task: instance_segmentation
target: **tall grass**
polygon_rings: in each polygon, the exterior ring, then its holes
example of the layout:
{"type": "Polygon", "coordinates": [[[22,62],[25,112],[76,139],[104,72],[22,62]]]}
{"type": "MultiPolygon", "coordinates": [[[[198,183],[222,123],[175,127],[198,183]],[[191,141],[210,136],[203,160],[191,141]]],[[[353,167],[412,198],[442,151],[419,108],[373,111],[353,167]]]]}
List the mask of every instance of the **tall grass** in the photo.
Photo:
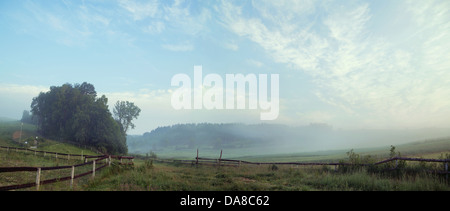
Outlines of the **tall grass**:
{"type": "Polygon", "coordinates": [[[223,166],[219,167],[213,166],[178,165],[158,163],[147,164],[140,162],[134,168],[126,168],[118,165],[103,172],[104,176],[99,177],[89,183],[83,190],[124,190],[153,191],[307,191],[312,190],[333,191],[337,190],[343,191],[433,191],[450,190],[448,185],[444,179],[428,173],[412,175],[405,174],[400,177],[393,177],[389,175],[368,172],[365,168],[348,172],[337,172],[327,167],[305,167],[279,166],[275,168],[271,165],[249,166],[244,165],[240,167],[223,166]]]}
{"type": "MultiPolygon", "coordinates": [[[[438,164],[434,163],[415,162],[415,164],[397,163],[397,169],[392,169],[395,164],[389,163],[378,166],[350,166],[342,165],[336,170],[327,166],[297,166],[275,165],[243,165],[239,167],[231,166],[195,165],[176,163],[154,163],[148,160],[138,160],[134,168],[126,168],[117,166],[105,172],[105,176],[99,179],[103,182],[91,182],[85,190],[155,190],[159,191],[190,190],[196,191],[203,190],[234,191],[306,191],[311,190],[336,191],[448,191],[450,188],[445,177],[428,172],[443,167],[438,164]],[[116,174],[110,172],[121,172],[116,174]]],[[[347,154],[348,158],[340,162],[357,164],[368,163],[374,163],[377,159],[370,155],[362,156],[351,150],[347,154]]],[[[392,145],[389,155],[390,157],[401,156],[392,145]]],[[[440,156],[447,159],[448,154],[440,156]]]]}
{"type": "MultiPolygon", "coordinates": [[[[47,167],[71,165],[79,164],[82,159],[70,159],[70,160],[58,158],[58,159],[51,155],[43,156],[40,154],[35,155],[34,152],[27,151],[29,152],[22,151],[16,152],[13,150],[8,151],[5,149],[0,149],[0,166],[5,167],[25,166],[42,167],[47,167]]],[[[31,183],[35,182],[36,176],[36,172],[6,172],[0,173],[0,186],[4,186],[31,183]]],[[[49,179],[60,178],[70,176],[72,170],[70,169],[64,169],[44,171],[41,172],[41,181],[49,179]]],[[[41,186],[39,190],[69,190],[69,181],[65,181],[41,186]]],[[[86,172],[93,168],[89,165],[85,166],[75,168],[75,174],[86,172]]],[[[33,188],[23,189],[18,190],[35,190],[34,186],[33,188]]],[[[80,180],[75,181],[75,187],[79,184],[80,180]]]]}

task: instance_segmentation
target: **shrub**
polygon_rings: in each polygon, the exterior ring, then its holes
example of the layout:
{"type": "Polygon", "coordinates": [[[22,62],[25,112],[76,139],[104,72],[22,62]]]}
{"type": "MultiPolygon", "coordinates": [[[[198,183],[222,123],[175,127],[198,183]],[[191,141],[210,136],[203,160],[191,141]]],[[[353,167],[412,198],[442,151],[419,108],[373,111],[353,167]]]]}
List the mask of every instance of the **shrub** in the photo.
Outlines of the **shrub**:
{"type": "Polygon", "coordinates": [[[270,166],[269,169],[273,171],[277,171],[278,170],[278,166],[274,164],[270,166]]]}

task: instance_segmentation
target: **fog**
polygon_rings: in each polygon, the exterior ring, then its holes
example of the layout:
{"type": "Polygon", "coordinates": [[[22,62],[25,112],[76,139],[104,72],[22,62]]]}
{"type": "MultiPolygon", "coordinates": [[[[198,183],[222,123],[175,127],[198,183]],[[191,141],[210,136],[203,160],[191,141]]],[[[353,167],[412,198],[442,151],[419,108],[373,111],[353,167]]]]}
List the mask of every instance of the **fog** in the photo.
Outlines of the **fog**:
{"type": "Polygon", "coordinates": [[[361,148],[379,147],[402,144],[445,137],[450,137],[450,130],[447,128],[426,128],[422,129],[384,130],[367,129],[349,130],[335,129],[331,126],[326,124],[314,124],[292,127],[292,126],[273,124],[256,124],[252,125],[242,124],[216,124],[202,123],[200,124],[182,124],[160,127],[150,132],[140,135],[128,136],[128,141],[129,152],[134,153],[147,153],[152,150],[158,154],[188,151],[193,152],[197,148],[214,151],[223,150],[230,154],[243,156],[273,154],[335,150],[347,150],[361,148]]]}
{"type": "Polygon", "coordinates": [[[269,146],[269,152],[260,152],[264,154],[270,153],[270,151],[283,153],[316,151],[359,148],[378,147],[403,144],[421,140],[426,140],[450,136],[450,130],[447,128],[433,128],[393,130],[383,129],[361,129],[349,130],[333,129],[332,126],[324,124],[310,124],[310,125],[298,127],[293,127],[282,125],[267,125],[259,130],[248,131],[245,127],[237,127],[232,133],[244,137],[257,137],[266,141],[267,146],[269,146]]]}

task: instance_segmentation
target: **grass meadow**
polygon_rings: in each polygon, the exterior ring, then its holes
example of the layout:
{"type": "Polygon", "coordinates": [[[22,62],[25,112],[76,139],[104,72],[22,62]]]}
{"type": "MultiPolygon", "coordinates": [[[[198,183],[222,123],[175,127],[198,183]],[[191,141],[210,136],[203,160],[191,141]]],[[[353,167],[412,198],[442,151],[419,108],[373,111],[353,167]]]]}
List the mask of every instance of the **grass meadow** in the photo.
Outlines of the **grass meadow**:
{"type": "MultiPolygon", "coordinates": [[[[39,190],[48,191],[196,191],[446,191],[450,190],[448,180],[445,175],[432,173],[444,170],[442,163],[408,162],[400,162],[400,169],[383,171],[392,167],[392,163],[374,167],[349,168],[342,166],[336,169],[332,166],[259,165],[226,166],[185,164],[179,162],[165,163],[154,160],[147,156],[137,156],[133,166],[126,166],[113,162],[111,167],[104,168],[97,172],[95,178],[88,175],[75,180],[73,188],[69,188],[69,180],[41,186],[39,190]]],[[[334,162],[371,163],[395,156],[442,159],[450,159],[450,138],[442,138],[397,146],[394,150],[387,147],[381,148],[285,154],[245,157],[238,158],[246,161],[282,162],[292,161],[305,162],[334,162]]],[[[32,152],[19,151],[0,149],[0,167],[21,166],[33,166],[37,167],[71,165],[81,163],[81,159],[73,158],[69,160],[50,156],[36,155],[32,152]]],[[[37,135],[31,125],[24,125],[22,137],[18,139],[14,135],[21,126],[16,123],[0,124],[0,146],[29,147],[25,141],[37,135]]],[[[65,143],[40,138],[38,150],[75,154],[96,155],[92,151],[65,143]]],[[[36,176],[35,172],[9,172],[0,174],[0,186],[29,183],[34,182],[36,176]]],[[[70,169],[43,171],[41,180],[70,176],[70,169]]],[[[76,170],[75,175],[88,171],[93,167],[89,165],[76,170]]],[[[32,192],[35,188],[19,189],[32,192]]],[[[193,151],[191,160],[196,155],[193,151]]]]}
{"type": "Polygon", "coordinates": [[[371,172],[364,168],[359,169],[348,172],[340,172],[328,167],[308,166],[262,165],[222,166],[178,164],[156,163],[149,161],[140,161],[133,167],[116,166],[102,171],[100,176],[83,186],[82,190],[103,191],[227,191],[446,191],[450,189],[445,177],[424,172],[418,173],[379,173],[371,172]]]}

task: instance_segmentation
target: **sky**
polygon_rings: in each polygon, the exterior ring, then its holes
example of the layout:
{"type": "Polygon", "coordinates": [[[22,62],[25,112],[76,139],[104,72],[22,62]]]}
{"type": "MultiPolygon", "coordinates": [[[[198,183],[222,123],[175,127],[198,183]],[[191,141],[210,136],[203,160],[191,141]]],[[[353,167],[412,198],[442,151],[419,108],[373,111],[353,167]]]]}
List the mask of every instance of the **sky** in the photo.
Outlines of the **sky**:
{"type": "Polygon", "coordinates": [[[130,134],[142,134],[158,127],[181,123],[263,123],[296,125],[306,125],[312,123],[326,123],[337,129],[373,128],[377,129],[439,127],[447,127],[450,121],[450,0],[374,1],[341,0],[311,1],[260,0],[250,1],[167,1],[95,0],[73,1],[20,0],[16,1],[0,1],[0,117],[20,119],[24,110],[30,110],[32,98],[54,86],[87,82],[94,85],[98,94],[107,96],[110,110],[117,100],[134,102],[142,110],[130,134]],[[225,74],[279,74],[279,116],[273,120],[260,120],[261,109],[175,109],[171,104],[171,96],[178,87],[170,85],[172,77],[182,72],[194,79],[194,66],[202,65],[202,75],[217,74],[225,80],[225,74]]]}

